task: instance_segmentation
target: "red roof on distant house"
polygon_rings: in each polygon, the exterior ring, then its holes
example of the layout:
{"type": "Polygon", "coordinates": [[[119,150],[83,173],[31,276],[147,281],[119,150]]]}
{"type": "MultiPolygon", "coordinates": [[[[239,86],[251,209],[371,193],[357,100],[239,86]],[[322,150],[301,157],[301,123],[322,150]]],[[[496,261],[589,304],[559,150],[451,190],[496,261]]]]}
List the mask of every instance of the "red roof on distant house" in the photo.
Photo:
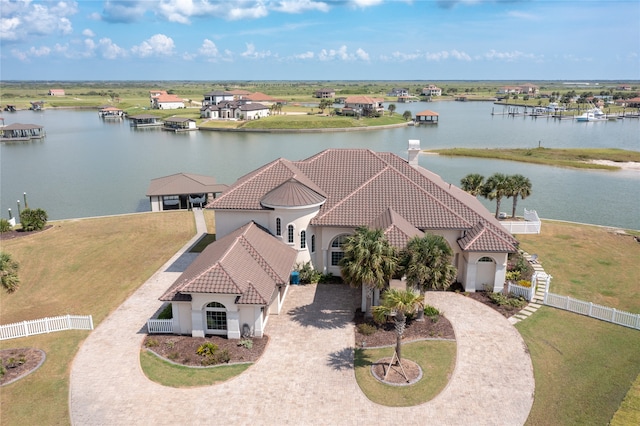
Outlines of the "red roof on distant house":
{"type": "Polygon", "coordinates": [[[425,110],[415,114],[417,115],[415,116],[439,116],[439,113],[429,110],[425,110]]]}

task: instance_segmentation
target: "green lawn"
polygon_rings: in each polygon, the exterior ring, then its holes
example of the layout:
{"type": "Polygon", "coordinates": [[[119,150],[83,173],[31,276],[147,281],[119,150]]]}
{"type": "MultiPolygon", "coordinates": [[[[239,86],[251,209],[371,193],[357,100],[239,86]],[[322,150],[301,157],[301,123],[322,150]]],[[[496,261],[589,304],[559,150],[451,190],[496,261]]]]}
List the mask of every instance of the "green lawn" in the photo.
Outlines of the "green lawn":
{"type": "MultiPolygon", "coordinates": [[[[19,264],[20,288],[12,295],[0,294],[0,311],[2,324],[67,314],[92,315],[95,327],[114,310],[196,233],[192,212],[175,212],[138,214],[105,218],[74,220],[52,222],[53,227],[41,233],[2,242],[2,250],[8,252],[19,264]]],[[[65,331],[54,333],[1,341],[0,349],[30,347],[42,349],[46,354],[46,361],[40,369],[24,379],[2,388],[0,392],[0,425],[34,424],[69,424],[68,399],[70,365],[79,347],[89,331],[65,331]]]]}
{"type": "MultiPolygon", "coordinates": [[[[535,401],[527,424],[532,425],[592,425],[604,425],[610,421],[634,381],[640,374],[640,331],[552,308],[543,307],[535,314],[517,325],[531,353],[536,383],[535,401]]],[[[630,236],[620,236],[607,228],[549,221],[543,221],[541,235],[518,235],[523,250],[538,254],[545,271],[553,276],[550,288],[552,292],[636,313],[640,312],[640,268],[640,245],[630,236]]],[[[636,406],[640,404],[638,392],[627,397],[627,405],[636,406]]]]}
{"type": "Polygon", "coordinates": [[[162,385],[177,388],[204,386],[211,385],[225,381],[240,374],[254,364],[250,363],[217,366],[208,368],[192,368],[180,365],[170,363],[147,351],[143,350],[140,356],[141,367],[147,377],[151,380],[162,385]]]}
{"type": "Polygon", "coordinates": [[[355,349],[355,373],[357,382],[365,395],[372,401],[379,404],[393,407],[414,406],[431,400],[443,390],[454,370],[456,357],[456,343],[449,341],[420,341],[411,343],[405,343],[402,347],[403,358],[411,360],[419,364],[423,372],[423,378],[414,384],[406,386],[393,386],[382,383],[371,374],[370,369],[373,363],[384,357],[391,357],[394,353],[394,347],[375,349],[355,349]]]}
{"type": "Polygon", "coordinates": [[[503,149],[499,148],[493,149],[456,148],[432,150],[428,151],[447,156],[459,156],[479,158],[497,159],[549,165],[565,167],[611,170],[616,170],[620,167],[589,163],[589,160],[607,160],[617,162],[640,162],[640,152],[617,149],[582,148],[578,149],[556,149],[532,147],[521,149],[503,149]]]}

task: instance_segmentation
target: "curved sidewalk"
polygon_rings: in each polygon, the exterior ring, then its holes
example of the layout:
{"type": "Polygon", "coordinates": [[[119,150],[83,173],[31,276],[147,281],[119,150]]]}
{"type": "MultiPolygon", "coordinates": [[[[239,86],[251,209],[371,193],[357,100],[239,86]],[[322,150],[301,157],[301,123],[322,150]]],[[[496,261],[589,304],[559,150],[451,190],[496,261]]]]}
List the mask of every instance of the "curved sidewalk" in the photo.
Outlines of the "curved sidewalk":
{"type": "Polygon", "coordinates": [[[307,424],[313,425],[394,424],[401,418],[403,424],[521,425],[526,421],[533,402],[534,384],[532,364],[524,343],[517,331],[506,319],[488,307],[456,293],[427,293],[427,302],[439,308],[453,324],[457,338],[457,362],[452,378],[443,392],[430,402],[416,407],[391,408],[373,404],[363,395],[355,381],[353,369],[353,326],[351,322],[357,299],[353,289],[339,285],[291,286],[281,315],[270,317],[267,332],[271,339],[266,351],[258,362],[235,379],[209,387],[178,389],[164,387],[146,379],[138,363],[145,322],[159,306],[158,298],[188,263],[192,255],[179,253],[93,331],[80,348],[72,366],[69,397],[71,421],[75,425],[144,425],[229,423],[258,425],[307,424]]]}

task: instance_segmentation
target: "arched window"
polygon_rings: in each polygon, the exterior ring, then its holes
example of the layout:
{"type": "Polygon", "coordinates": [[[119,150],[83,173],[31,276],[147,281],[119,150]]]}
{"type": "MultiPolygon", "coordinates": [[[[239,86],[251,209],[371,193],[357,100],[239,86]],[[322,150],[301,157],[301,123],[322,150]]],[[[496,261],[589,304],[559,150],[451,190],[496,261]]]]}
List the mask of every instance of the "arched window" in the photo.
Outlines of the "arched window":
{"type": "Polygon", "coordinates": [[[493,263],[494,262],[492,258],[485,256],[486,257],[481,257],[478,261],[478,263],[483,262],[489,262],[493,263]]]}
{"type": "Polygon", "coordinates": [[[315,253],[315,235],[312,235],[311,238],[311,252],[314,253],[315,253]]]}
{"type": "Polygon", "coordinates": [[[206,323],[207,331],[227,331],[226,307],[218,302],[212,302],[207,304],[205,308],[206,314],[206,323]]]}
{"type": "Polygon", "coordinates": [[[281,224],[281,220],[280,218],[276,218],[276,234],[277,236],[281,236],[282,234],[281,224]]]}
{"type": "Polygon", "coordinates": [[[292,224],[288,225],[288,243],[294,244],[294,228],[292,224]]]}
{"type": "Polygon", "coordinates": [[[344,257],[344,253],[342,249],[342,246],[348,236],[349,235],[342,235],[335,238],[332,242],[330,248],[330,258],[331,266],[339,266],[340,260],[344,257]]]}
{"type": "Polygon", "coordinates": [[[306,231],[302,230],[300,234],[300,247],[301,249],[305,249],[306,247],[306,231]]]}

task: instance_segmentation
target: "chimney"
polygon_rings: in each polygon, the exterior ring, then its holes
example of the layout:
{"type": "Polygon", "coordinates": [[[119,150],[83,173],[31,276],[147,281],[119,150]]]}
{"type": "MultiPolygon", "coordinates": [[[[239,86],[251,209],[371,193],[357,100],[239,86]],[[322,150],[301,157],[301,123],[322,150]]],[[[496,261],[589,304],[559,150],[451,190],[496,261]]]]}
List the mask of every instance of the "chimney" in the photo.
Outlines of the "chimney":
{"type": "Polygon", "coordinates": [[[419,166],[418,161],[420,150],[420,140],[409,140],[408,149],[408,160],[409,164],[413,167],[417,167],[419,166]]]}

